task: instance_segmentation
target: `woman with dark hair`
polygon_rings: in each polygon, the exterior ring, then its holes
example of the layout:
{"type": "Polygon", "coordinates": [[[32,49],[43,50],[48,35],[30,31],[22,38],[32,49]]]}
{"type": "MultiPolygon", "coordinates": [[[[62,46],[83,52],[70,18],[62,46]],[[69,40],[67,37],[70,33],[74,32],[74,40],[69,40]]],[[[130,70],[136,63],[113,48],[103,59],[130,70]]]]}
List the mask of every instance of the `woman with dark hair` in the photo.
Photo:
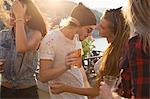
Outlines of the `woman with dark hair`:
{"type": "Polygon", "coordinates": [[[100,81],[103,80],[103,76],[109,75],[111,76],[115,76],[119,75],[119,60],[120,60],[124,50],[125,45],[128,40],[129,36],[129,26],[126,22],[122,12],[121,8],[116,9],[106,10],[100,22],[97,26],[98,29],[101,30],[100,33],[101,36],[107,38],[108,43],[110,44],[104,53],[100,61],[96,65],[100,66],[99,67],[99,69],[98,73],[97,78],[93,87],[94,88],[79,88],[60,83],[54,84],[52,87],[52,92],[56,94],[58,94],[64,92],[68,92],[77,94],[82,95],[90,96],[94,97],[99,95],[99,91],[100,81]]]}
{"type": "Polygon", "coordinates": [[[36,83],[34,74],[38,64],[38,55],[37,51],[41,40],[45,35],[47,33],[46,28],[45,22],[36,6],[34,4],[31,0],[17,0],[13,3],[10,15],[10,24],[11,24],[13,28],[9,30],[4,30],[0,32],[0,49],[4,49],[0,53],[4,53],[6,55],[3,55],[5,60],[4,67],[4,71],[2,74],[1,96],[2,99],[5,98],[25,98],[38,99],[38,96],[36,83]]]}

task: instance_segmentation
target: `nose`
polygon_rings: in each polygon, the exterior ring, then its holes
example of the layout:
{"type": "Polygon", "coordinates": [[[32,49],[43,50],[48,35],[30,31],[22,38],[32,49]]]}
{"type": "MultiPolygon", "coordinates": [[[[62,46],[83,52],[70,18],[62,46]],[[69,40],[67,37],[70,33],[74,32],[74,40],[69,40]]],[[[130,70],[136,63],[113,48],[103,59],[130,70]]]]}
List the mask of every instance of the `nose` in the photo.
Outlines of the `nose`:
{"type": "Polygon", "coordinates": [[[100,24],[99,22],[96,26],[96,29],[100,29],[100,24]]]}
{"type": "Polygon", "coordinates": [[[86,35],[86,37],[91,36],[92,36],[92,32],[88,33],[88,35],[86,35]]]}

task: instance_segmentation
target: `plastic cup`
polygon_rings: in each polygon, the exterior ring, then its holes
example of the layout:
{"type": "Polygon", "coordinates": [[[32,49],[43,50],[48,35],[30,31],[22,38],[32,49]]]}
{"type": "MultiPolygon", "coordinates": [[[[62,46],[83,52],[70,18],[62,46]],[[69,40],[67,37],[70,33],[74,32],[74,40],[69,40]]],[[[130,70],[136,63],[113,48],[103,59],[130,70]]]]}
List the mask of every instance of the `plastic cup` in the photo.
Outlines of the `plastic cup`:
{"type": "Polygon", "coordinates": [[[116,82],[118,78],[117,77],[106,75],[108,76],[104,76],[103,78],[104,82],[111,88],[112,91],[114,89],[116,82]]]}

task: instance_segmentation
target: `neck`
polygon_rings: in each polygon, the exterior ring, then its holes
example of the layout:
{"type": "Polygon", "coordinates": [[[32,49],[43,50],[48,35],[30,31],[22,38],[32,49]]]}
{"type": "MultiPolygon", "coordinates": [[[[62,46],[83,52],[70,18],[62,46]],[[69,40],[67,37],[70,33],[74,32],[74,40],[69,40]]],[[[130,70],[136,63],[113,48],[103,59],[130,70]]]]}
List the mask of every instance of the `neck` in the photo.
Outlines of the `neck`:
{"type": "Polygon", "coordinates": [[[108,43],[112,43],[114,39],[114,37],[107,37],[107,41],[108,43]]]}
{"type": "Polygon", "coordinates": [[[61,29],[61,31],[65,36],[66,37],[71,40],[73,40],[74,36],[75,33],[76,35],[76,30],[72,29],[73,28],[63,27],[65,28],[61,29]]]}

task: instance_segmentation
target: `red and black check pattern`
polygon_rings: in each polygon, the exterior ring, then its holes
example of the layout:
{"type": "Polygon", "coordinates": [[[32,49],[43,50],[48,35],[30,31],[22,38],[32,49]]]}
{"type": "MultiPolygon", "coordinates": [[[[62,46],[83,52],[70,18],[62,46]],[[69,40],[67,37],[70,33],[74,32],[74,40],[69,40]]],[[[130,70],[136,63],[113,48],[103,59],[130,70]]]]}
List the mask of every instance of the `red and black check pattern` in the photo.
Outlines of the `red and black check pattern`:
{"type": "Polygon", "coordinates": [[[123,72],[121,74],[122,79],[121,81],[121,85],[120,83],[119,88],[122,88],[122,96],[130,98],[134,96],[137,99],[150,99],[150,50],[149,52],[150,48],[148,46],[147,50],[149,51],[146,55],[144,52],[142,48],[142,41],[139,36],[136,36],[129,40],[127,53],[121,65],[121,67],[123,70],[123,72]]]}

